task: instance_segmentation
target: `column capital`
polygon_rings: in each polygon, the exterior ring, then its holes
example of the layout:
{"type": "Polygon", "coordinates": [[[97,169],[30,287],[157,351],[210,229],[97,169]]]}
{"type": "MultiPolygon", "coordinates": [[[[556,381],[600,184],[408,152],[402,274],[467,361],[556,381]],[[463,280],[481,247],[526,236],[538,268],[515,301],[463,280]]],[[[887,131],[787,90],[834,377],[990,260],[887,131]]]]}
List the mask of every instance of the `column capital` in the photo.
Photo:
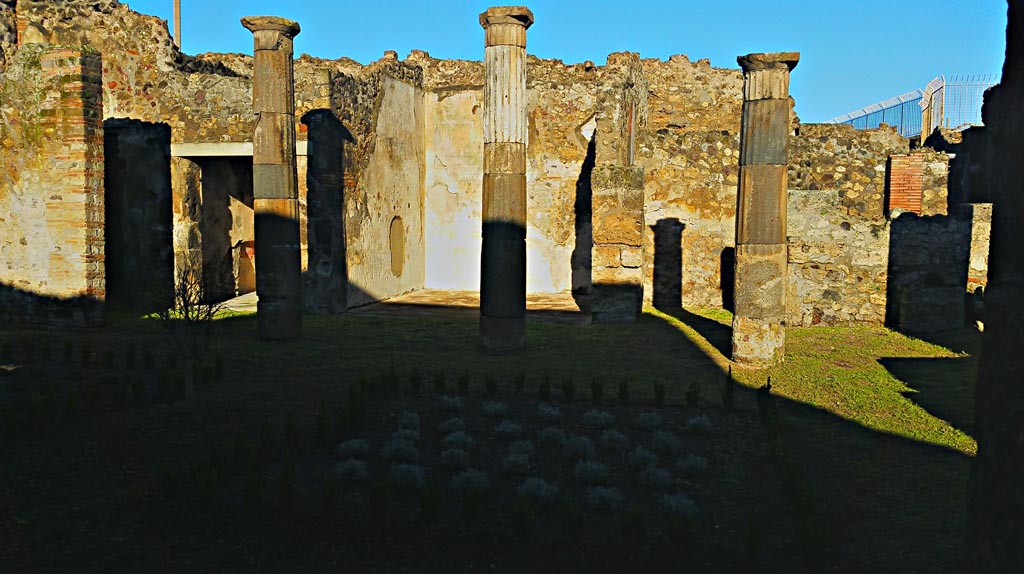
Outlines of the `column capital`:
{"type": "Polygon", "coordinates": [[[492,7],[480,14],[479,19],[481,26],[486,29],[491,25],[500,24],[509,24],[518,25],[528,29],[534,22],[534,17],[532,12],[526,6],[504,6],[502,7],[492,7]]]}
{"type": "Polygon", "coordinates": [[[485,47],[502,46],[512,46],[526,48],[526,31],[534,22],[533,14],[528,8],[521,6],[507,6],[505,7],[493,7],[480,14],[480,22],[485,31],[485,47]]]}
{"type": "Polygon", "coordinates": [[[248,16],[241,19],[241,24],[246,28],[254,33],[261,31],[275,31],[290,39],[298,35],[301,30],[300,26],[297,22],[280,17],[270,16],[248,16]]]}
{"type": "Polygon", "coordinates": [[[738,56],[737,61],[745,73],[749,72],[774,69],[792,71],[798,64],[800,57],[800,52],[774,52],[770,53],[754,53],[743,56],[738,56]]]}

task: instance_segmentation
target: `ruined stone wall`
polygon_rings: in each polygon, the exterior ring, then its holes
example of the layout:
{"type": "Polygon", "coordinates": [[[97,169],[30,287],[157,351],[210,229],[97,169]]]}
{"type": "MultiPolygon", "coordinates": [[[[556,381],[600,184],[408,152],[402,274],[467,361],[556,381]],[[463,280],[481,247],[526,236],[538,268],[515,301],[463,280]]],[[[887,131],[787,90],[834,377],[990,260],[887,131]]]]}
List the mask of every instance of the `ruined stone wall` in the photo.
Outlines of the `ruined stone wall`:
{"type": "Polygon", "coordinates": [[[11,64],[17,44],[17,28],[15,14],[15,7],[18,0],[0,0],[0,76],[2,76],[7,67],[11,64]]]}
{"type": "Polygon", "coordinates": [[[41,319],[63,323],[86,323],[99,320],[105,295],[104,246],[103,128],[101,123],[100,55],[87,49],[35,45],[20,49],[0,84],[0,157],[4,158],[0,175],[0,308],[7,319],[41,319]]]}
{"type": "MultiPolygon", "coordinates": [[[[672,302],[679,298],[684,306],[722,307],[724,303],[722,273],[724,255],[727,278],[731,268],[730,256],[735,242],[735,219],[738,182],[738,157],[743,78],[740,70],[713,68],[707,60],[693,62],[681,55],[665,60],[643,59],[643,68],[649,84],[648,127],[639,160],[645,171],[644,298],[647,304],[665,295],[672,302]],[[681,289],[681,295],[675,296],[676,289],[681,289]]],[[[726,281],[725,299],[731,290],[731,281],[726,281]]]]}
{"type": "Polygon", "coordinates": [[[961,204],[953,215],[919,217],[912,213],[900,214],[892,220],[889,257],[888,320],[892,326],[907,332],[918,333],[931,332],[960,328],[964,322],[965,293],[987,284],[988,276],[987,262],[992,210],[989,204],[961,204]]]}
{"type": "Polygon", "coordinates": [[[787,324],[793,326],[831,325],[853,323],[881,323],[885,321],[890,232],[889,221],[883,218],[867,218],[846,212],[838,189],[828,190],[790,190],[788,201],[788,230],[789,242],[788,261],[787,324]]]}
{"type": "Polygon", "coordinates": [[[948,205],[949,197],[949,168],[950,158],[946,152],[940,151],[925,147],[918,150],[923,156],[922,175],[922,215],[928,216],[935,215],[945,215],[951,210],[957,207],[948,205]]]}

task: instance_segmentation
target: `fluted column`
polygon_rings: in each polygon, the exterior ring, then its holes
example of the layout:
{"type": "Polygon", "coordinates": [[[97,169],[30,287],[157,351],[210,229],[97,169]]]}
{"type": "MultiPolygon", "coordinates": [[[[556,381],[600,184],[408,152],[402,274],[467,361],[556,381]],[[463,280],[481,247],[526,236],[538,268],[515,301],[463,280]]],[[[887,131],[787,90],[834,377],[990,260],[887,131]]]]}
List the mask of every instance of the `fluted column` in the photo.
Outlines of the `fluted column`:
{"type": "Polygon", "coordinates": [[[526,284],[526,147],[527,143],[526,32],[533,22],[533,13],[525,7],[494,7],[480,15],[480,22],[485,30],[485,74],[483,111],[484,153],[480,336],[484,348],[499,351],[514,349],[522,345],[525,338],[526,284]]]}
{"type": "Polygon", "coordinates": [[[744,98],[741,130],[739,187],[736,228],[735,307],[732,340],[732,360],[753,367],[766,367],[783,360],[785,340],[787,253],[786,229],[788,142],[790,130],[790,109],[789,86],[790,72],[799,62],[799,52],[750,54],[737,59],[744,72],[744,98]]]}
{"type": "Polygon", "coordinates": [[[265,16],[242,18],[242,25],[253,32],[255,45],[253,83],[253,107],[258,118],[253,137],[253,173],[255,224],[256,286],[258,298],[258,324],[261,337],[268,339],[285,339],[298,337],[301,332],[301,273],[299,213],[295,148],[293,38],[301,31],[298,23],[281,18],[265,16]]]}

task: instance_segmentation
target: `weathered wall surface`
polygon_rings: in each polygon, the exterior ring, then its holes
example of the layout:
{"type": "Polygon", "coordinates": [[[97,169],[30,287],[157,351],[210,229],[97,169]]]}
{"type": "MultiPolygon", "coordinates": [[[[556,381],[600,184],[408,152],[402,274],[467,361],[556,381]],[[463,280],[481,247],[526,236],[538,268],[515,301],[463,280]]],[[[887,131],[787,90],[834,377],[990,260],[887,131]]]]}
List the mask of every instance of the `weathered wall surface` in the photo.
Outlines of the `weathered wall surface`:
{"type": "Polygon", "coordinates": [[[909,152],[909,141],[898,134],[894,128],[884,127],[872,130],[857,130],[848,125],[818,124],[805,124],[800,127],[799,135],[790,138],[789,188],[803,190],[839,190],[840,205],[849,213],[870,217],[885,217],[886,168],[889,156],[893,154],[905,154],[909,152]]]}
{"type": "Polygon", "coordinates": [[[349,281],[348,304],[353,307],[421,288],[424,280],[423,184],[424,132],[422,92],[419,88],[386,76],[381,79],[381,99],[375,120],[374,144],[356,190],[356,196],[346,203],[346,228],[348,232],[348,275],[349,281]]]}
{"type": "Polygon", "coordinates": [[[42,319],[59,322],[86,323],[100,319],[105,292],[104,237],[103,136],[100,85],[100,55],[86,49],[36,45],[20,49],[0,85],[0,157],[4,158],[0,181],[0,307],[7,318],[42,319]]]}
{"type": "Polygon", "coordinates": [[[0,77],[13,60],[17,42],[17,35],[15,13],[15,6],[18,0],[0,0],[0,77]]]}
{"type": "MultiPolygon", "coordinates": [[[[577,243],[578,229],[583,218],[589,219],[589,212],[576,201],[589,143],[580,130],[595,116],[597,90],[604,68],[587,63],[567,66],[558,61],[529,58],[527,67],[528,113],[527,181],[528,185],[527,234],[527,291],[532,292],[562,292],[585,284],[578,273],[574,284],[572,268],[581,269],[588,258],[574,257],[574,252],[590,249],[577,243]]],[[[483,79],[481,62],[435,60],[421,52],[414,52],[409,60],[424,68],[427,146],[425,195],[427,287],[476,290],[479,286],[481,214],[482,132],[480,113],[483,79]]]]}
{"type": "Polygon", "coordinates": [[[743,78],[739,70],[713,68],[707,60],[692,62],[684,56],[673,56],[667,61],[646,59],[641,63],[649,84],[648,125],[638,161],[645,171],[644,300],[649,303],[665,294],[672,300],[675,289],[681,288],[680,300],[684,306],[723,306],[722,270],[723,251],[727,257],[735,242],[735,218],[738,181],[738,157],[743,78]],[[668,269],[660,265],[667,260],[668,269]]]}
{"type": "Polygon", "coordinates": [[[912,213],[899,214],[892,222],[889,262],[888,321],[895,327],[908,332],[932,332],[958,328],[964,324],[965,292],[987,285],[988,274],[987,261],[989,240],[992,227],[992,207],[987,204],[962,204],[953,215],[919,217],[912,213]]]}
{"type": "Polygon", "coordinates": [[[922,215],[928,216],[935,215],[946,215],[951,207],[956,210],[956,206],[949,206],[949,168],[950,158],[946,152],[934,150],[930,148],[922,148],[918,151],[923,155],[922,184],[922,215]]]}
{"type": "Polygon", "coordinates": [[[830,325],[859,322],[880,323],[885,320],[886,290],[888,268],[890,229],[888,220],[846,214],[838,190],[790,190],[788,199],[789,275],[787,299],[787,324],[794,326],[830,325]]]}

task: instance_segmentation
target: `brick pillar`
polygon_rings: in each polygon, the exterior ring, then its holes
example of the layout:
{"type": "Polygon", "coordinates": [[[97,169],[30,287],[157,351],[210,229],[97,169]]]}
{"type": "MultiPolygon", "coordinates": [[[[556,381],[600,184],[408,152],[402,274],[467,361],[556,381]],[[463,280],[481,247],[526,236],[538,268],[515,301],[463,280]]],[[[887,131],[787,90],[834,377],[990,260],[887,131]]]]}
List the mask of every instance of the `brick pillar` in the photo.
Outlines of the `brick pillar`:
{"type": "Polygon", "coordinates": [[[923,186],[923,166],[924,156],[921,152],[890,156],[888,191],[888,210],[901,209],[918,214],[922,214],[923,186]]]}
{"type": "Polygon", "coordinates": [[[45,224],[52,234],[53,245],[60,247],[49,251],[48,262],[49,274],[46,295],[66,300],[83,299],[83,305],[72,310],[72,317],[57,317],[59,322],[69,319],[76,324],[94,322],[102,319],[102,303],[105,298],[104,181],[104,142],[102,116],[102,66],[100,53],[53,47],[43,52],[39,58],[43,86],[53,86],[60,98],[46,101],[42,110],[43,155],[48,172],[54,176],[40,196],[45,197],[45,224]]]}
{"type": "Polygon", "coordinates": [[[732,340],[732,360],[759,369],[783,360],[785,338],[787,251],[786,229],[788,142],[790,130],[790,98],[788,93],[790,73],[800,60],[798,52],[753,54],[739,57],[738,62],[744,71],[744,99],[741,130],[739,187],[736,232],[735,305],[732,340]]]}
{"type": "Polygon", "coordinates": [[[254,33],[253,107],[258,119],[254,132],[253,168],[256,259],[256,287],[258,298],[258,321],[261,337],[268,339],[291,339],[301,335],[301,249],[295,144],[293,39],[301,30],[297,23],[286,19],[266,16],[242,18],[242,25],[254,33]]]}
{"type": "Polygon", "coordinates": [[[521,346],[525,339],[526,285],[526,151],[527,147],[526,32],[533,22],[533,13],[525,7],[494,7],[480,15],[480,22],[485,30],[485,73],[483,119],[484,142],[483,209],[481,276],[480,338],[484,348],[496,351],[510,350],[521,346]]]}

